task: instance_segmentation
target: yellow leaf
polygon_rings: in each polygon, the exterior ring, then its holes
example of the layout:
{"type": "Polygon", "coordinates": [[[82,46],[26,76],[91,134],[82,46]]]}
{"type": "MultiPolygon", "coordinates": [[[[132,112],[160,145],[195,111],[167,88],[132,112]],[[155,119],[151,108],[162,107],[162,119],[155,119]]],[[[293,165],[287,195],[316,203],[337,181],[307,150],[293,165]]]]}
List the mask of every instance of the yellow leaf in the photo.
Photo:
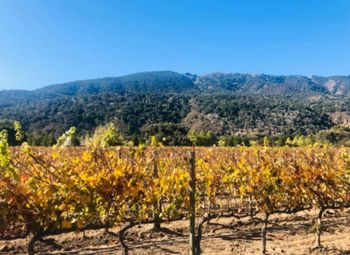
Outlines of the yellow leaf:
{"type": "Polygon", "coordinates": [[[59,155],[59,153],[58,152],[54,152],[52,155],[52,159],[57,159],[59,155]]]}
{"type": "Polygon", "coordinates": [[[85,151],[84,151],[82,155],[82,159],[85,161],[90,161],[91,159],[91,154],[89,152],[85,151]]]}
{"type": "Polygon", "coordinates": [[[248,193],[252,193],[254,191],[253,187],[249,186],[246,187],[248,188],[246,188],[248,193]]]}
{"type": "Polygon", "coordinates": [[[71,222],[70,222],[66,220],[65,219],[62,223],[62,228],[66,229],[71,228],[72,225],[71,222]]]}

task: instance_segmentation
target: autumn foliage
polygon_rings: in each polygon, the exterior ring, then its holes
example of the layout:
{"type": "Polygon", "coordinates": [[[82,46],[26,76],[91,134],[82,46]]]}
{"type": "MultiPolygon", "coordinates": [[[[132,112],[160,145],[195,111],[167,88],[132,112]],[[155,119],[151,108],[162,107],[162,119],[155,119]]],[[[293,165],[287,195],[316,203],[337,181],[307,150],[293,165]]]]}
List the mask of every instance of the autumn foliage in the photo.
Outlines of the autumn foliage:
{"type": "MultiPolygon", "coordinates": [[[[24,233],[33,235],[32,244],[43,235],[88,229],[107,228],[127,222],[153,222],[156,209],[161,222],[187,217],[189,205],[189,152],[192,148],[130,147],[100,148],[43,148],[29,147],[25,144],[21,147],[9,148],[6,142],[6,134],[2,132],[0,142],[0,223],[2,236],[16,236],[24,233]]],[[[350,152],[344,148],[262,148],[196,148],[196,209],[198,217],[212,217],[262,215],[267,219],[269,215],[280,213],[291,213],[315,207],[324,210],[329,208],[338,209],[348,207],[350,202],[350,152]]]]}

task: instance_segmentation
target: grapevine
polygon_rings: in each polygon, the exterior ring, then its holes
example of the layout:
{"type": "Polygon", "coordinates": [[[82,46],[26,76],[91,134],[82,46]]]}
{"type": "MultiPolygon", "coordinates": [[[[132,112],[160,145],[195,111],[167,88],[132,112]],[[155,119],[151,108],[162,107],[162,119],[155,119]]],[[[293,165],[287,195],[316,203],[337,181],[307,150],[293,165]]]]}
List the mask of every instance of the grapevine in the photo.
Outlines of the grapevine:
{"type": "MultiPolygon", "coordinates": [[[[190,217],[190,194],[189,153],[193,148],[173,148],[163,147],[153,141],[151,147],[95,147],[75,148],[63,146],[74,133],[74,129],[70,129],[54,148],[42,148],[30,147],[26,144],[11,149],[8,145],[6,132],[0,132],[0,223],[2,235],[15,237],[21,234],[16,226],[23,226],[22,235],[31,235],[28,245],[28,254],[35,254],[35,242],[48,235],[93,229],[106,229],[128,223],[126,228],[122,229],[118,236],[126,254],[128,249],[123,236],[126,231],[137,224],[153,223],[157,232],[161,230],[161,222],[167,222],[190,217]]],[[[262,254],[267,252],[266,246],[269,218],[272,214],[291,213],[316,208],[319,212],[315,246],[321,248],[321,222],[324,211],[330,209],[340,209],[349,207],[350,201],[349,153],[346,148],[276,148],[262,147],[258,148],[197,148],[194,164],[196,169],[196,216],[198,220],[196,238],[196,255],[201,252],[200,244],[204,225],[214,218],[227,217],[243,218],[248,217],[260,217],[262,225],[262,254]]]]}

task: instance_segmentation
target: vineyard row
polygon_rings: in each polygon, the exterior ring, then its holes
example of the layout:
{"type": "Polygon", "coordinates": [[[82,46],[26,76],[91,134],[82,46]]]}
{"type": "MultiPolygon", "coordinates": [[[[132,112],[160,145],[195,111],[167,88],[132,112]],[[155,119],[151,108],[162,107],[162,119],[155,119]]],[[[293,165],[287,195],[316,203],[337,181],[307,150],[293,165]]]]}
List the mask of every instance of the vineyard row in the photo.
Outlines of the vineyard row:
{"type": "MultiPolygon", "coordinates": [[[[321,246],[321,222],[324,212],[328,209],[342,209],[350,206],[350,152],[344,148],[313,149],[309,148],[244,148],[237,149],[213,148],[165,148],[155,147],[141,148],[127,147],[103,149],[99,148],[38,148],[25,146],[10,149],[5,139],[0,139],[0,239],[8,239],[31,235],[27,253],[33,254],[35,242],[48,235],[93,229],[109,228],[127,223],[121,234],[137,224],[153,223],[155,229],[160,229],[162,223],[185,218],[190,220],[191,254],[200,254],[201,250],[200,243],[204,225],[212,219],[220,217],[234,217],[239,218],[259,216],[263,225],[262,232],[262,253],[266,254],[266,239],[269,217],[274,214],[285,213],[293,213],[312,208],[319,210],[316,240],[316,248],[321,246]]],[[[124,253],[128,254],[128,246],[119,234],[124,253]]]]}

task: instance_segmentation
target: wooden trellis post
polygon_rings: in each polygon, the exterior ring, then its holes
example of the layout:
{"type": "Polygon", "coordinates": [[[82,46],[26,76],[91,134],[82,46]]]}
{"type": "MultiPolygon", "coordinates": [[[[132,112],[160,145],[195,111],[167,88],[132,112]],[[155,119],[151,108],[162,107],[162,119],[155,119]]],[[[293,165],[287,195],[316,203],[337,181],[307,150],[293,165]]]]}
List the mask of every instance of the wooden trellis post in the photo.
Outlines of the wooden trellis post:
{"type": "Polygon", "coordinates": [[[194,146],[190,154],[190,195],[190,237],[189,241],[190,247],[190,255],[196,255],[196,232],[195,219],[196,215],[195,206],[195,198],[196,186],[195,165],[195,151],[194,146]]]}

